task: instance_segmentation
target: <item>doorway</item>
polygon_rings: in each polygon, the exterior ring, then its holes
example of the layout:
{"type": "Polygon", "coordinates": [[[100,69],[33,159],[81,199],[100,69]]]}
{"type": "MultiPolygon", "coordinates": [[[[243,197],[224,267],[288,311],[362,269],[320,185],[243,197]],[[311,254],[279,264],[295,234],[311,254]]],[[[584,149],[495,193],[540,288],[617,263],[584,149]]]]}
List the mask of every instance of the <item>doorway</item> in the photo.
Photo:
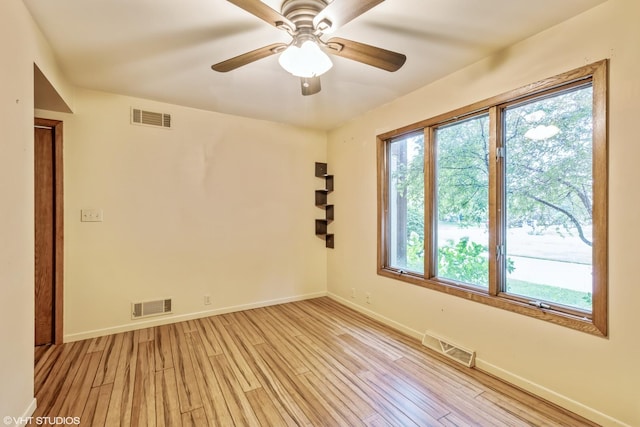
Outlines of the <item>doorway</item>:
{"type": "Polygon", "coordinates": [[[35,118],[34,131],[34,192],[35,278],[35,345],[61,344],[63,340],[63,174],[62,121],[35,118]]]}

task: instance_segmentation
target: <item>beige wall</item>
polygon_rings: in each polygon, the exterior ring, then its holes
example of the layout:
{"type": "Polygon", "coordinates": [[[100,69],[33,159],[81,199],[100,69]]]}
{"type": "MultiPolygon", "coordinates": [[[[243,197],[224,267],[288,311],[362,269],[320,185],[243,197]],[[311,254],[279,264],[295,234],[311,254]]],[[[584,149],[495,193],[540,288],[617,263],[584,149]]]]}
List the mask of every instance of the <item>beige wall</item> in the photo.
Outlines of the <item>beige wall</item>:
{"type": "Polygon", "coordinates": [[[329,134],[328,160],[341,184],[334,199],[339,215],[333,227],[339,243],[328,255],[328,289],[331,295],[383,319],[417,336],[428,330],[477,351],[479,367],[522,386],[606,425],[640,425],[640,366],[639,311],[640,288],[637,284],[640,198],[635,188],[640,179],[637,119],[640,115],[640,52],[638,48],[640,3],[635,0],[611,0],[599,7],[523,42],[495,56],[463,69],[390,104],[379,108],[329,134]],[[376,275],[376,135],[437,115],[603,58],[610,58],[610,337],[605,339],[376,275]],[[364,303],[364,292],[372,293],[372,304],[364,303]],[[351,300],[351,288],[357,288],[357,297],[351,300]]]}
{"type": "Polygon", "coordinates": [[[41,68],[51,75],[55,85],[60,86],[64,95],[70,97],[72,90],[63,80],[50,50],[21,1],[17,0],[0,1],[0,56],[2,63],[0,67],[0,113],[2,128],[0,144],[0,299],[2,306],[0,313],[0,417],[7,417],[29,416],[35,407],[33,388],[33,304],[34,300],[33,275],[33,119],[34,97],[33,63],[37,62],[41,68]]]}
{"type": "Polygon", "coordinates": [[[326,294],[326,251],[323,241],[314,235],[314,218],[321,213],[313,204],[313,189],[321,184],[314,175],[314,162],[326,159],[326,133],[98,92],[77,90],[74,115],[36,111],[39,116],[63,119],[65,132],[65,341],[221,312],[326,294]],[[172,316],[132,321],[130,302],[167,298],[173,298],[172,316]],[[172,114],[172,129],[161,129],[130,124],[130,107],[172,114]],[[104,221],[100,223],[79,222],[82,208],[103,209],[104,221]],[[204,295],[210,295],[212,304],[204,305],[204,295]]]}

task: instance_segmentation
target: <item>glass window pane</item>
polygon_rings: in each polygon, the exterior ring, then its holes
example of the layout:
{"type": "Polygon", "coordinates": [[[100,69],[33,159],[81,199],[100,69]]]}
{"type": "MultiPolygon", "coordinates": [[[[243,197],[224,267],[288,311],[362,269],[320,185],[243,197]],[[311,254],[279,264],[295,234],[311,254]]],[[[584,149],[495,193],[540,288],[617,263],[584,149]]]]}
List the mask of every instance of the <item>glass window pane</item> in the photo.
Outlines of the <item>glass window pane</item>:
{"type": "Polygon", "coordinates": [[[389,263],[391,267],[411,272],[424,273],[424,136],[422,132],[404,136],[394,140],[390,143],[389,168],[389,194],[388,207],[389,263]]]}
{"type": "Polygon", "coordinates": [[[437,209],[437,259],[436,276],[483,288],[488,288],[488,172],[489,120],[486,114],[436,129],[437,209]]]}
{"type": "Polygon", "coordinates": [[[506,151],[506,248],[507,264],[506,291],[538,301],[549,302],[591,311],[592,275],[592,153],[592,88],[582,86],[505,110],[505,126],[504,143],[506,151]]]}

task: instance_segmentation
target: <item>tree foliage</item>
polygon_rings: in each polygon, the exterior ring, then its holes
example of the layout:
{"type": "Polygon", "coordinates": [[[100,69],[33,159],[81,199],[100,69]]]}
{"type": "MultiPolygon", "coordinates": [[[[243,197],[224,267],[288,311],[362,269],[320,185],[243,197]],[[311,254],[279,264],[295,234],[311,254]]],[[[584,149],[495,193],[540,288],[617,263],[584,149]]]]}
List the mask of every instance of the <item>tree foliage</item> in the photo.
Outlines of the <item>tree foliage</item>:
{"type": "Polygon", "coordinates": [[[442,246],[438,249],[438,276],[445,278],[477,285],[483,287],[488,287],[488,272],[487,247],[469,240],[469,237],[463,237],[456,243],[452,240],[448,240],[446,245],[442,246]]]}
{"type": "MultiPolygon", "coordinates": [[[[530,226],[533,232],[550,228],[562,235],[577,235],[586,245],[591,245],[590,231],[592,219],[592,92],[590,88],[579,88],[505,108],[503,144],[505,148],[506,227],[530,226]]],[[[485,114],[435,128],[437,221],[453,222],[462,227],[488,227],[488,188],[490,162],[495,160],[489,158],[489,117],[485,114]]],[[[414,271],[421,271],[424,260],[424,177],[424,145],[422,133],[407,136],[394,155],[396,165],[392,178],[397,190],[397,203],[406,207],[402,243],[407,252],[402,255],[407,266],[414,271]]],[[[438,275],[486,287],[488,250],[486,244],[463,237],[456,242],[452,240],[438,246],[438,275]]],[[[514,267],[512,260],[507,260],[507,270],[512,271],[514,267]]]]}
{"type": "Polygon", "coordinates": [[[489,151],[488,147],[489,139],[488,116],[484,115],[447,126],[438,128],[436,132],[437,156],[437,195],[438,217],[439,221],[454,221],[463,226],[486,225],[488,213],[488,203],[489,151]]]}
{"type": "Polygon", "coordinates": [[[508,219],[511,226],[526,223],[544,228],[553,227],[559,232],[571,234],[575,232],[584,243],[591,246],[589,229],[592,221],[592,90],[584,88],[516,107],[506,112],[506,147],[508,219]],[[532,129],[557,130],[554,136],[546,138],[531,136],[532,129]]]}

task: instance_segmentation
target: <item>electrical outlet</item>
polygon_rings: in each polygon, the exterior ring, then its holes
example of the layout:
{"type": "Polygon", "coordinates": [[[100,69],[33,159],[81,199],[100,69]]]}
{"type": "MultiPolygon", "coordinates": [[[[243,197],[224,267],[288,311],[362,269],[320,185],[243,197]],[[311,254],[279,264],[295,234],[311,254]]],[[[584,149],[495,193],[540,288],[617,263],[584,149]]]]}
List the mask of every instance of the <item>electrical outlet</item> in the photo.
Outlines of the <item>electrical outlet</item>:
{"type": "Polygon", "coordinates": [[[204,298],[204,304],[207,305],[211,305],[211,299],[210,295],[205,295],[204,298]]]}
{"type": "Polygon", "coordinates": [[[370,293],[366,293],[365,296],[365,300],[366,304],[371,304],[371,295],[370,293]]]}
{"type": "Polygon", "coordinates": [[[81,212],[81,222],[102,222],[103,220],[103,213],[102,209],[82,209],[81,212]]]}
{"type": "Polygon", "coordinates": [[[356,298],[356,290],[357,289],[353,288],[351,290],[351,298],[354,299],[356,298]]]}

